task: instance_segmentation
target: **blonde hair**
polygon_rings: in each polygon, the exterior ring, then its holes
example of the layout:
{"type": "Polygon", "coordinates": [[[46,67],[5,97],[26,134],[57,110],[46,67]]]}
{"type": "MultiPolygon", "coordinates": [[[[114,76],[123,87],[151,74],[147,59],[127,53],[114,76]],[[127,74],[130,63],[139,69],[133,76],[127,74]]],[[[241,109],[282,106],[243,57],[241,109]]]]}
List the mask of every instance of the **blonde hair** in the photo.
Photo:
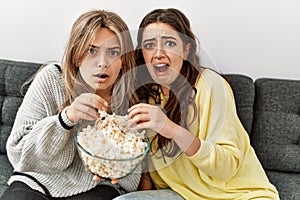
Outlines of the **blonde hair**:
{"type": "Polygon", "coordinates": [[[60,110],[71,104],[76,95],[74,92],[75,83],[79,70],[78,66],[81,61],[88,50],[92,39],[97,28],[102,27],[108,28],[110,30],[115,33],[118,38],[121,45],[121,52],[122,68],[118,78],[115,83],[113,89],[119,92],[114,92],[115,97],[112,100],[113,109],[117,112],[122,112],[124,113],[128,106],[126,100],[130,99],[130,104],[134,104],[132,99],[137,99],[131,90],[128,94],[128,90],[134,89],[133,83],[135,76],[135,68],[134,49],[130,33],[126,24],[118,15],[112,12],[103,10],[92,10],[79,16],[73,25],[65,51],[62,64],[62,71],[66,86],[66,100],[61,107],[60,110]],[[130,71],[130,77],[122,75],[130,71]],[[125,98],[126,95],[131,95],[127,98],[125,98]]]}

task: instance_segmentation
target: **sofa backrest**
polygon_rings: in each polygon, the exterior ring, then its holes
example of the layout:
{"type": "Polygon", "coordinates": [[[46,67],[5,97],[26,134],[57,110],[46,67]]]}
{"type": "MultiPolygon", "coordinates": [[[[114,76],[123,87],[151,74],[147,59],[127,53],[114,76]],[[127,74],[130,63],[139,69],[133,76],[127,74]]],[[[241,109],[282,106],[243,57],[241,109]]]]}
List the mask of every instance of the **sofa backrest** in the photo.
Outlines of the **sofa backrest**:
{"type": "Polygon", "coordinates": [[[300,80],[291,80],[263,78],[255,80],[255,87],[256,91],[255,98],[255,107],[252,131],[251,136],[251,141],[256,153],[264,168],[270,180],[276,187],[279,193],[281,199],[289,199],[293,200],[300,199],[300,80]]]}
{"type": "Polygon", "coordinates": [[[265,169],[290,172],[296,172],[300,173],[300,80],[290,80],[270,79],[263,78],[255,81],[256,94],[255,97],[255,115],[252,131],[252,136],[251,140],[253,145],[257,152],[257,154],[265,169]]]}
{"type": "MultiPolygon", "coordinates": [[[[20,92],[20,89],[23,83],[36,72],[41,65],[40,63],[35,63],[15,61],[10,60],[0,59],[0,117],[1,115],[0,124],[0,153],[6,153],[6,142],[12,128],[14,122],[15,116],[22,101],[23,97],[20,92]]],[[[253,115],[254,89],[254,85],[252,79],[248,77],[243,75],[233,74],[228,74],[224,76],[231,86],[234,94],[237,108],[237,112],[240,118],[242,123],[249,134],[250,134],[252,125],[253,115]]]]}
{"type": "Polygon", "coordinates": [[[25,81],[37,71],[41,64],[36,63],[22,62],[6,60],[0,59],[0,109],[1,107],[0,114],[0,154],[6,153],[6,142],[12,128],[17,111],[22,101],[23,97],[20,92],[20,88],[25,81]]]}
{"type": "Polygon", "coordinates": [[[230,85],[233,91],[237,110],[237,113],[241,121],[241,122],[248,133],[249,135],[251,132],[253,120],[253,110],[255,91],[255,87],[253,81],[250,77],[244,75],[234,74],[226,74],[225,77],[228,82],[230,85]]]}

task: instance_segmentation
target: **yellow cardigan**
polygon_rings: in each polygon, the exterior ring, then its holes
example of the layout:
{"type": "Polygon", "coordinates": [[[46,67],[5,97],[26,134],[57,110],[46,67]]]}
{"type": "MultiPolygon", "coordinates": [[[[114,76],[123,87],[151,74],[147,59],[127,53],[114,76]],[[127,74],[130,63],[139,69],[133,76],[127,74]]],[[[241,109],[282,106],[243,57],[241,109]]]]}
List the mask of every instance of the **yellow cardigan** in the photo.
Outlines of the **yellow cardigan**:
{"type": "Polygon", "coordinates": [[[237,115],[233,93],[228,83],[218,74],[208,69],[205,69],[195,86],[197,90],[196,103],[198,111],[196,119],[189,127],[190,132],[194,133],[201,141],[201,147],[195,155],[188,157],[183,153],[174,158],[167,158],[165,163],[161,157],[149,156],[150,175],[157,189],[169,187],[187,199],[195,200],[196,199],[219,199],[236,199],[245,200],[254,198],[261,199],[279,199],[278,193],[276,189],[269,181],[256,155],[254,150],[251,146],[248,134],[243,127],[237,115]]]}

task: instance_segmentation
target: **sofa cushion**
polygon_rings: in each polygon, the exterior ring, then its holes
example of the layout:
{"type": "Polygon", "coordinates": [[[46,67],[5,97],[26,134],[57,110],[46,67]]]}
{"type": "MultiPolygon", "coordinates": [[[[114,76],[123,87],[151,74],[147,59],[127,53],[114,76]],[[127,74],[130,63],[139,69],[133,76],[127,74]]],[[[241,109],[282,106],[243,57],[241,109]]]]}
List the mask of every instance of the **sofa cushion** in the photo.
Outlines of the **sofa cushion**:
{"type": "Polygon", "coordinates": [[[13,170],[12,166],[11,165],[8,160],[7,156],[4,154],[0,154],[0,185],[0,196],[1,196],[4,190],[8,187],[7,182],[13,170]]]}
{"type": "MultiPolygon", "coordinates": [[[[0,124],[0,153],[6,153],[6,142],[9,135],[14,122],[15,116],[18,109],[22,101],[23,97],[20,92],[20,89],[23,83],[33,74],[37,71],[41,64],[36,63],[22,62],[6,60],[0,60],[0,109],[1,107],[0,114],[1,119],[0,124]]],[[[23,92],[26,92],[27,87],[23,92]]]]}
{"type": "Polygon", "coordinates": [[[255,81],[256,90],[254,124],[253,122],[252,136],[251,141],[261,162],[265,169],[270,170],[293,172],[300,172],[300,102],[300,80],[292,80],[270,79],[262,78],[255,81]]]}
{"type": "Polygon", "coordinates": [[[255,89],[253,81],[251,78],[244,75],[234,74],[226,74],[225,77],[232,89],[234,94],[237,111],[237,113],[241,121],[241,122],[248,133],[249,134],[251,133],[251,129],[253,120],[253,108],[255,92],[255,89]]]}
{"type": "Polygon", "coordinates": [[[300,173],[284,172],[269,170],[266,171],[266,172],[269,179],[276,187],[279,193],[280,199],[285,200],[299,200],[300,198],[300,173]]]}

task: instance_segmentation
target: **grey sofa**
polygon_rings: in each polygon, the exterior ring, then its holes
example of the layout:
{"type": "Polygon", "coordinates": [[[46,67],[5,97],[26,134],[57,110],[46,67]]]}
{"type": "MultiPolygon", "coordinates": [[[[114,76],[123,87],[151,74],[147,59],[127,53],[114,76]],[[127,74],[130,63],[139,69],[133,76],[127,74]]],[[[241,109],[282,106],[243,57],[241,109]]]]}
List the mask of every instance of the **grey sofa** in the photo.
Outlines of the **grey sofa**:
{"type": "MultiPolygon", "coordinates": [[[[236,74],[226,74],[225,77],[232,87],[235,97],[238,114],[245,128],[250,136],[251,142],[270,180],[278,189],[281,199],[288,200],[300,200],[300,80],[289,80],[265,78],[258,79],[254,81],[248,76],[236,74]]],[[[41,64],[37,63],[22,62],[10,60],[0,59],[0,114],[1,118],[0,125],[0,197],[7,186],[7,181],[13,169],[7,158],[6,151],[6,142],[11,130],[17,110],[22,101],[22,96],[19,91],[21,86],[27,78],[37,71],[41,64]]]]}

